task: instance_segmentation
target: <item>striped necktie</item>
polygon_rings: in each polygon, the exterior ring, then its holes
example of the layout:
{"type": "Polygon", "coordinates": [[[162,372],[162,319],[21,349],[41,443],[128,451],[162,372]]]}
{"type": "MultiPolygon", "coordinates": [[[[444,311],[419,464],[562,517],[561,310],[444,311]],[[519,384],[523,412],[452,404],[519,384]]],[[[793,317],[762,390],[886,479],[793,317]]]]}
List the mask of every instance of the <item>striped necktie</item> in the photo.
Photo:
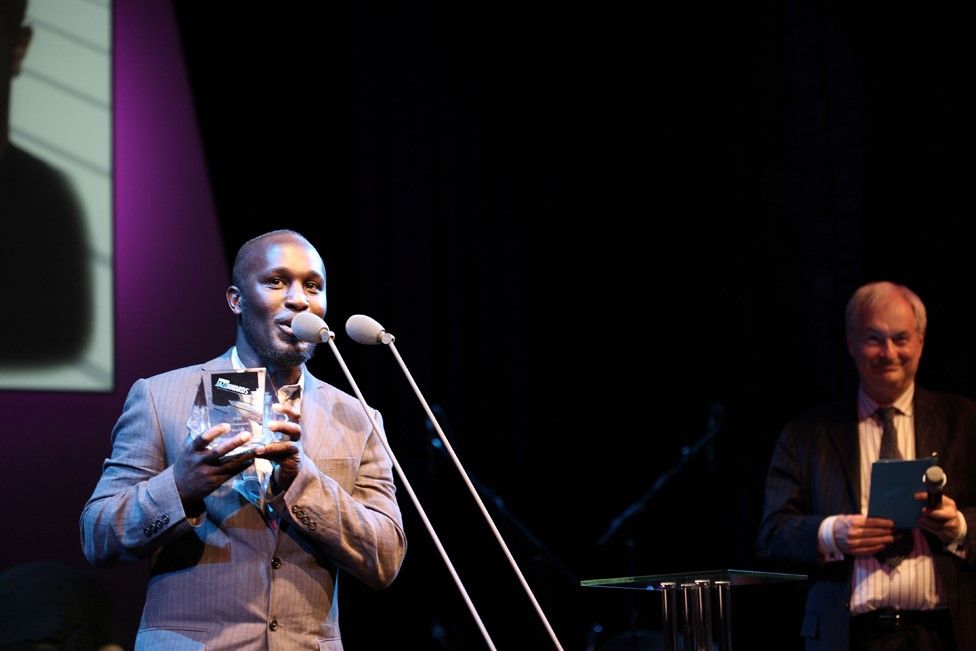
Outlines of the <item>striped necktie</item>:
{"type": "MultiPolygon", "coordinates": [[[[879,452],[879,459],[889,459],[900,460],[902,456],[897,445],[897,432],[894,422],[895,415],[899,413],[897,408],[890,407],[879,407],[875,413],[882,426],[882,434],[879,452]]],[[[894,568],[903,560],[912,554],[914,543],[911,529],[894,530],[894,541],[881,551],[875,554],[875,558],[881,563],[889,568],[894,568]]]]}

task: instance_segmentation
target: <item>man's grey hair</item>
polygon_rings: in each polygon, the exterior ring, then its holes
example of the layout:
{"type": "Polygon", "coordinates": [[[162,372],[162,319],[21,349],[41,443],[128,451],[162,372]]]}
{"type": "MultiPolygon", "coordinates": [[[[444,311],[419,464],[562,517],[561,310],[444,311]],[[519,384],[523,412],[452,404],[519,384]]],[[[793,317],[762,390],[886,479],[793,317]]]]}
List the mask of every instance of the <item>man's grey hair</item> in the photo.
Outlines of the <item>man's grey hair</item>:
{"type": "Polygon", "coordinates": [[[918,336],[924,337],[927,325],[926,309],[920,298],[912,290],[905,286],[885,281],[868,283],[858,288],[848,302],[846,309],[846,333],[849,338],[859,329],[861,316],[866,308],[873,308],[883,303],[894,294],[906,300],[913,310],[918,336]]]}

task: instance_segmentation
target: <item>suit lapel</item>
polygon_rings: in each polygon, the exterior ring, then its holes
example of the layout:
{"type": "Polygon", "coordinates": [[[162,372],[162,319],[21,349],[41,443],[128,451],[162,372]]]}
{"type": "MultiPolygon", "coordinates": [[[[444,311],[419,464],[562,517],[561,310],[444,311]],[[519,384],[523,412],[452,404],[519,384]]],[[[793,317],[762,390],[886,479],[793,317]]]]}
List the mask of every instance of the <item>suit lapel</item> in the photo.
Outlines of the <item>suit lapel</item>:
{"type": "Polygon", "coordinates": [[[843,478],[850,500],[850,505],[855,513],[859,513],[861,501],[860,489],[861,485],[859,439],[856,406],[856,401],[849,400],[838,406],[829,423],[827,435],[833,453],[837,455],[843,478]]]}
{"type": "Polygon", "coordinates": [[[310,432],[319,432],[323,419],[323,400],[322,392],[324,383],[313,376],[306,368],[303,372],[305,384],[302,397],[301,412],[301,421],[303,434],[302,448],[308,456],[315,458],[318,445],[322,438],[303,435],[310,432]]]}
{"type": "Polygon", "coordinates": [[[928,392],[917,387],[914,401],[915,417],[915,432],[916,458],[924,458],[929,456],[934,452],[943,455],[946,451],[946,429],[941,420],[940,410],[936,409],[932,395],[928,392]]]}
{"type": "Polygon", "coordinates": [[[231,356],[231,349],[228,349],[224,354],[202,365],[202,370],[206,371],[217,370],[225,370],[232,367],[231,356]]]}

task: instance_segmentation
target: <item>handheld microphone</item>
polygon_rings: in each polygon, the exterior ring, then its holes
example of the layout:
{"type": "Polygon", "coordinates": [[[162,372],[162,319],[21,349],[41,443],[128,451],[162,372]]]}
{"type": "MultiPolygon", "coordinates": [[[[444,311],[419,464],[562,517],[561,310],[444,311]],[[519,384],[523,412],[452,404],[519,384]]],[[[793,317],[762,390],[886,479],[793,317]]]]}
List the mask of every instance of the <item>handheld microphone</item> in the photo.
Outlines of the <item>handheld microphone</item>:
{"type": "Polygon", "coordinates": [[[941,507],[942,497],[942,493],[947,481],[946,474],[940,466],[931,466],[926,471],[924,478],[924,482],[928,493],[927,498],[927,506],[931,509],[935,509],[941,507]]]}

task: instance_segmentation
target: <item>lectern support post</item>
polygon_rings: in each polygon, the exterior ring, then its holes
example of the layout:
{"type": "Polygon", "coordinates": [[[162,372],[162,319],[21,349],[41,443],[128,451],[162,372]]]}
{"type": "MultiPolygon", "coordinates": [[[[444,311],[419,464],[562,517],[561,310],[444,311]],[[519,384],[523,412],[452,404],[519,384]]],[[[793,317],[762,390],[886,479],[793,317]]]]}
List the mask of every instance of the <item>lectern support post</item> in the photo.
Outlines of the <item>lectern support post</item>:
{"type": "Polygon", "coordinates": [[[697,600],[695,604],[695,608],[699,625],[697,639],[699,647],[702,651],[712,651],[712,638],[713,626],[711,602],[711,581],[707,580],[695,580],[697,600]]]}
{"type": "Polygon", "coordinates": [[[717,611],[720,635],[718,640],[720,651],[731,651],[732,647],[731,630],[732,630],[731,593],[731,583],[728,581],[715,581],[716,591],[717,611]]]}
{"type": "Polygon", "coordinates": [[[664,644],[665,651],[677,651],[677,646],[679,617],[678,610],[678,601],[677,588],[675,582],[664,582],[661,584],[662,596],[662,620],[664,644]]]}

